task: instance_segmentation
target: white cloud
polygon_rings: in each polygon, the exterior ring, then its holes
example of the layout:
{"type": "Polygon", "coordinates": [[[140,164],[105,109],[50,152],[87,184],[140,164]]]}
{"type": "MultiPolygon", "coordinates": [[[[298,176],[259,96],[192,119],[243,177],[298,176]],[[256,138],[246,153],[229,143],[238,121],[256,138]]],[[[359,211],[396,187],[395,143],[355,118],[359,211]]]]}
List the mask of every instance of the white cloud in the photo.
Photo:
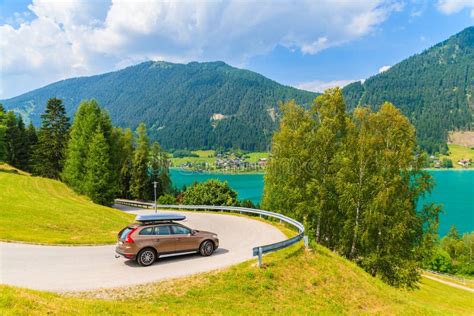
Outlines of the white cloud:
{"type": "Polygon", "coordinates": [[[233,0],[229,1],[200,1],[116,0],[78,1],[68,0],[58,1],[34,0],[29,9],[34,17],[20,23],[18,27],[6,24],[0,26],[1,77],[2,98],[9,97],[57,80],[73,76],[86,75],[117,69],[124,66],[150,59],[162,59],[177,62],[216,60],[223,60],[232,64],[242,65],[251,57],[268,53],[278,46],[306,54],[315,54],[324,49],[351,41],[371,32],[393,12],[401,9],[399,2],[378,0],[355,1],[307,0],[277,2],[266,0],[254,2],[233,0]]]}
{"type": "Polygon", "coordinates": [[[470,9],[471,11],[471,17],[474,17],[474,0],[439,0],[437,6],[439,11],[443,13],[448,15],[452,14],[457,13],[465,9],[470,9]]]}
{"type": "Polygon", "coordinates": [[[363,81],[360,79],[358,80],[341,80],[325,81],[317,80],[306,82],[299,83],[295,85],[296,88],[304,90],[322,93],[326,90],[332,88],[339,87],[341,88],[353,82],[358,81],[363,81]]]}
{"type": "Polygon", "coordinates": [[[386,65],[381,67],[380,67],[378,71],[378,73],[381,73],[386,71],[390,69],[392,67],[388,65],[386,65]]]}

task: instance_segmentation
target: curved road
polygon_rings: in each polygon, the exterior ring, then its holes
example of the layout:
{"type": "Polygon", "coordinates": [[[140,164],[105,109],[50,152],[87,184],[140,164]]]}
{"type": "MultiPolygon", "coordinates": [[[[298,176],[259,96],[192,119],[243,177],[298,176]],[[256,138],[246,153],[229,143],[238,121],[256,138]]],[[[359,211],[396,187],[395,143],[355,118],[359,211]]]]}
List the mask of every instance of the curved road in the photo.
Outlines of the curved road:
{"type": "MultiPolygon", "coordinates": [[[[187,219],[182,223],[194,229],[212,231],[219,235],[220,247],[211,257],[205,257],[195,254],[159,259],[152,267],[139,267],[135,262],[121,258],[115,259],[114,254],[115,246],[46,246],[10,243],[0,243],[0,283],[34,289],[60,292],[65,291],[75,291],[140,284],[171,278],[179,277],[226,267],[252,258],[252,247],[284,240],[285,236],[277,229],[271,225],[258,221],[243,217],[221,214],[208,214],[193,212],[186,212],[187,219]]],[[[146,214],[154,211],[119,206],[122,210],[136,214],[146,214]]]]}

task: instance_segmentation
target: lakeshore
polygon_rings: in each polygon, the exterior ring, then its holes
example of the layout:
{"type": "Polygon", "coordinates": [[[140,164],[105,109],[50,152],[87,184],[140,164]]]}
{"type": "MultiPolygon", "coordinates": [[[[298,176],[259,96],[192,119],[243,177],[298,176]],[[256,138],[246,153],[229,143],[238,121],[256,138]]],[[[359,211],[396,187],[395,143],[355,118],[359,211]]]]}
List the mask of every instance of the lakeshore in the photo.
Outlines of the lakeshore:
{"type": "MultiPolygon", "coordinates": [[[[440,226],[439,230],[440,236],[445,235],[449,229],[451,225],[455,224],[461,233],[469,232],[474,230],[474,170],[464,169],[436,169],[432,170],[427,170],[434,178],[436,184],[431,194],[424,198],[422,202],[427,203],[431,202],[443,205],[444,210],[440,217],[440,226]]],[[[188,186],[195,182],[202,182],[212,179],[217,179],[221,181],[227,181],[232,188],[237,191],[239,200],[249,199],[255,204],[259,204],[263,193],[264,180],[263,173],[239,173],[235,174],[208,172],[196,172],[171,168],[171,176],[173,183],[177,188],[181,188],[183,185],[188,186]]]]}

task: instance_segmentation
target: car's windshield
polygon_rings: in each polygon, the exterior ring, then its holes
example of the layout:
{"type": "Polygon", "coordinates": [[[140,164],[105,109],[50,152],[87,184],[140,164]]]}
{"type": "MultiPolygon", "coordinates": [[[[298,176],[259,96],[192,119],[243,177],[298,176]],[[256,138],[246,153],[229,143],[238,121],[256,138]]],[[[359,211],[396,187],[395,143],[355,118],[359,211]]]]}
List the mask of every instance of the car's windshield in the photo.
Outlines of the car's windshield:
{"type": "Polygon", "coordinates": [[[126,239],[127,235],[132,231],[132,229],[128,227],[126,228],[122,231],[122,232],[120,236],[121,241],[122,240],[126,239]]]}

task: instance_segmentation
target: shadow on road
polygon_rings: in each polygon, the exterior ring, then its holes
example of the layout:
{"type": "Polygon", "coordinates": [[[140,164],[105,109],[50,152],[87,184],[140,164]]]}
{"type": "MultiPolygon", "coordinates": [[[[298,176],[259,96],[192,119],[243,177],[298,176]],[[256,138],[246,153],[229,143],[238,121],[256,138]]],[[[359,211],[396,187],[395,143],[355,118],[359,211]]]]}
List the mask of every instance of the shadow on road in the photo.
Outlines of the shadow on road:
{"type": "MultiPolygon", "coordinates": [[[[159,259],[152,265],[168,264],[173,262],[188,261],[195,260],[201,258],[205,258],[198,253],[189,253],[191,254],[173,256],[161,258],[157,258],[159,259]]],[[[229,252],[230,251],[224,248],[219,248],[210,256],[213,257],[225,254],[229,252]]],[[[136,261],[132,260],[126,260],[124,263],[128,266],[136,268],[138,268],[136,267],[143,268],[139,265],[138,265],[136,261]]]]}

